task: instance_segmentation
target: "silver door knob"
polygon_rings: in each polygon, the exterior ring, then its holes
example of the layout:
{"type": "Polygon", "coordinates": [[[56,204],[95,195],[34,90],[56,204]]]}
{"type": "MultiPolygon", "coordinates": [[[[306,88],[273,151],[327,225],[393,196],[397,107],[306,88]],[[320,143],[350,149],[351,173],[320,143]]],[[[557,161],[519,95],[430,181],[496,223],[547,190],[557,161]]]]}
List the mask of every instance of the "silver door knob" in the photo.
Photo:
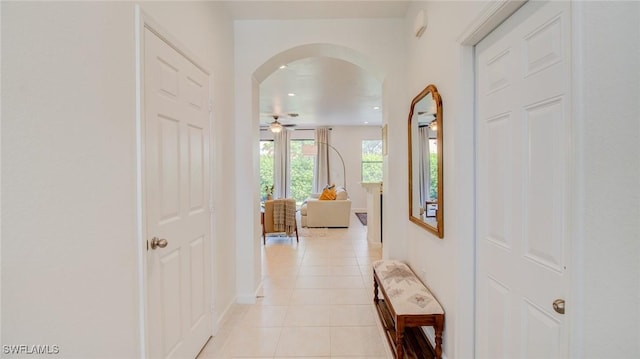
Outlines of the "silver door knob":
{"type": "Polygon", "coordinates": [[[168,244],[168,241],[165,239],[161,239],[157,237],[153,237],[150,244],[151,249],[161,248],[165,248],[168,244]]]}
{"type": "Polygon", "coordinates": [[[557,313],[561,314],[565,314],[565,301],[562,299],[556,299],[553,303],[553,308],[557,313]]]}

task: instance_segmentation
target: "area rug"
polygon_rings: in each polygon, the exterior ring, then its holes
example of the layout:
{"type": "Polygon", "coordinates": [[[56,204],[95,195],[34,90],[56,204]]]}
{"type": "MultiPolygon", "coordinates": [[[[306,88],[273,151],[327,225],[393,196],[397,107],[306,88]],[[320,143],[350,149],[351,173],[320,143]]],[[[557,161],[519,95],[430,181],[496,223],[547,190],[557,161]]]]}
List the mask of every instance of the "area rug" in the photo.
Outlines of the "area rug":
{"type": "Polygon", "coordinates": [[[355,214],[358,218],[362,224],[366,226],[367,224],[367,213],[362,213],[356,212],[355,214]]]}

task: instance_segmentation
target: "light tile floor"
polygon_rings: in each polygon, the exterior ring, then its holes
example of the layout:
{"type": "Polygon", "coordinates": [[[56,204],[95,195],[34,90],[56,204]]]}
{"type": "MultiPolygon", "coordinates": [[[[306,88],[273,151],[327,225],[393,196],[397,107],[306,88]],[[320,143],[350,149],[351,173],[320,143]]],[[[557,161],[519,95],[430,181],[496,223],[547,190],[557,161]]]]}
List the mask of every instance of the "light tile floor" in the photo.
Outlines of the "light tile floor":
{"type": "Polygon", "coordinates": [[[262,250],[263,274],[262,288],[254,305],[234,305],[216,336],[212,338],[200,354],[198,358],[303,358],[307,359],[322,358],[342,359],[347,358],[385,359],[391,356],[372,301],[373,297],[371,263],[381,258],[381,244],[369,243],[366,238],[366,229],[353,214],[350,227],[346,229],[299,228],[300,242],[283,237],[269,237],[262,250]]]}

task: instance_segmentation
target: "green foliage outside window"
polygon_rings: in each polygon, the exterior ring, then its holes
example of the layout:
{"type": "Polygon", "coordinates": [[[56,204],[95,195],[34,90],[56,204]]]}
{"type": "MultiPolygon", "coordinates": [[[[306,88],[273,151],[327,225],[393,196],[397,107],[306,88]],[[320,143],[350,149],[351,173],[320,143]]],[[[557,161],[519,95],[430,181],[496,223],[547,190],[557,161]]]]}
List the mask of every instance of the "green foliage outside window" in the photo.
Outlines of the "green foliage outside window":
{"type": "Polygon", "coordinates": [[[382,182],[383,176],[383,167],[382,144],[382,140],[362,140],[362,182],[382,182]]]}
{"type": "MultiPolygon", "coordinates": [[[[314,156],[303,156],[302,149],[302,145],[314,145],[314,140],[290,140],[290,146],[291,174],[290,197],[294,198],[299,205],[312,193],[314,165],[314,156]]],[[[274,172],[274,141],[260,141],[260,181],[261,201],[267,198],[267,189],[271,188],[275,181],[274,172]]]]}
{"type": "Polygon", "coordinates": [[[438,178],[438,165],[437,167],[438,162],[437,153],[431,153],[430,156],[430,198],[434,200],[438,198],[437,194],[438,178]]]}
{"type": "Polygon", "coordinates": [[[260,141],[260,178],[261,200],[265,200],[267,196],[266,189],[271,188],[274,183],[274,141],[260,141]]]}

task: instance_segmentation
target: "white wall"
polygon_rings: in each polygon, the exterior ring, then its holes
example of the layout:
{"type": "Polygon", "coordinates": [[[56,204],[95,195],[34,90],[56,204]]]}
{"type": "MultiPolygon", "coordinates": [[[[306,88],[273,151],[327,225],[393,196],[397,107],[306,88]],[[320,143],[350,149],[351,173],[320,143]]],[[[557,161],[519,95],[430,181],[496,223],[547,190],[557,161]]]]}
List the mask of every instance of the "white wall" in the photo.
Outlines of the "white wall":
{"type": "MultiPolygon", "coordinates": [[[[141,351],[138,270],[136,227],[136,136],[134,2],[50,2],[42,3],[2,2],[2,175],[2,344],[59,344],[62,356],[82,358],[96,357],[115,358],[139,357],[141,351]]],[[[195,54],[213,74],[215,116],[225,118],[233,117],[232,74],[232,26],[214,3],[144,4],[143,8],[195,54]]],[[[219,239],[222,235],[233,236],[233,229],[216,230],[216,266],[224,268],[233,267],[233,250],[219,239]]],[[[234,284],[219,276],[216,285],[216,302],[225,307],[233,298],[234,284]]],[[[217,163],[215,171],[223,171],[224,164],[217,163]]],[[[234,186],[232,181],[225,181],[224,185],[234,186]]]]}
{"type": "Polygon", "coordinates": [[[468,98],[468,87],[474,84],[464,82],[464,50],[458,43],[457,38],[484,6],[483,2],[439,2],[414,2],[407,13],[404,39],[407,43],[407,77],[406,86],[409,90],[405,102],[405,112],[402,118],[389,123],[389,135],[403,146],[403,153],[397,153],[392,145],[389,156],[391,162],[401,163],[403,168],[397,169],[405,179],[403,185],[385,190],[385,201],[389,196],[402,198],[401,205],[393,209],[384,209],[385,216],[391,216],[405,226],[408,240],[406,258],[417,273],[429,286],[443,306],[447,315],[447,327],[444,334],[444,354],[449,358],[468,358],[473,356],[474,230],[473,188],[474,184],[473,103],[468,98]],[[407,155],[407,118],[411,100],[429,84],[435,84],[443,100],[444,230],[444,239],[440,239],[408,220],[407,155]],[[420,9],[424,9],[427,17],[427,28],[421,39],[413,36],[413,18],[420,9]]]}
{"type": "Polygon", "coordinates": [[[259,129],[257,104],[258,94],[258,84],[255,76],[257,70],[275,56],[296,47],[311,44],[328,44],[347,48],[358,53],[363,58],[379,70],[376,75],[383,75],[383,118],[406,116],[399,110],[404,98],[404,89],[401,85],[404,79],[403,56],[404,50],[403,43],[397,39],[401,36],[403,20],[377,19],[340,19],[338,20],[280,20],[276,21],[256,20],[235,21],[236,130],[243,133],[242,138],[235,147],[237,168],[235,177],[239,180],[237,192],[237,204],[242,210],[243,217],[255,224],[251,227],[238,224],[237,228],[238,248],[238,288],[239,296],[250,301],[259,285],[260,279],[260,225],[257,211],[247,217],[246,208],[257,208],[259,199],[257,178],[259,129]],[[256,144],[248,147],[247,143],[256,144]]]}
{"type": "Polygon", "coordinates": [[[574,239],[574,251],[577,258],[573,275],[576,291],[574,336],[574,358],[640,358],[640,148],[638,140],[640,136],[640,28],[640,2],[581,2],[573,4],[576,29],[575,77],[576,105],[575,129],[577,166],[576,179],[579,195],[576,201],[578,233],[574,239]]]}
{"type": "MultiPolygon", "coordinates": [[[[579,231],[573,240],[572,277],[574,288],[568,307],[574,320],[571,324],[571,357],[588,357],[631,358],[640,355],[640,190],[640,148],[637,141],[640,134],[640,77],[639,72],[640,10],[637,2],[572,2],[576,105],[574,117],[575,155],[576,215],[573,227],[579,231]]],[[[409,240],[407,254],[409,262],[429,285],[445,308],[447,320],[444,343],[446,357],[467,358],[473,356],[473,281],[474,277],[473,154],[473,84],[464,81],[470,70],[463,65],[473,54],[458,44],[458,37],[486,4],[482,2],[416,2],[408,11],[406,25],[408,75],[406,84],[411,90],[406,100],[407,108],[413,95],[430,83],[436,84],[442,96],[444,112],[445,238],[441,240],[406,221],[409,240]],[[428,27],[421,39],[412,38],[413,15],[421,8],[427,9],[428,27]]],[[[405,122],[390,122],[389,134],[395,142],[406,138],[405,122]]],[[[397,154],[390,148],[390,162],[406,163],[406,154],[397,154]]],[[[384,195],[405,196],[406,187],[392,187],[384,195]]],[[[406,216],[404,207],[397,207],[397,218],[384,220],[402,220],[406,216]]]]}
{"type": "MultiPolygon", "coordinates": [[[[341,154],[345,162],[347,186],[349,196],[352,202],[352,211],[357,209],[366,211],[367,205],[367,191],[361,186],[362,172],[361,160],[362,158],[362,140],[381,140],[381,128],[376,126],[333,126],[330,139],[331,143],[341,154]]],[[[336,156],[334,151],[330,151],[332,164],[331,169],[332,178],[336,174],[338,178],[331,180],[338,185],[342,183],[342,169],[339,158],[336,156]]]]}

